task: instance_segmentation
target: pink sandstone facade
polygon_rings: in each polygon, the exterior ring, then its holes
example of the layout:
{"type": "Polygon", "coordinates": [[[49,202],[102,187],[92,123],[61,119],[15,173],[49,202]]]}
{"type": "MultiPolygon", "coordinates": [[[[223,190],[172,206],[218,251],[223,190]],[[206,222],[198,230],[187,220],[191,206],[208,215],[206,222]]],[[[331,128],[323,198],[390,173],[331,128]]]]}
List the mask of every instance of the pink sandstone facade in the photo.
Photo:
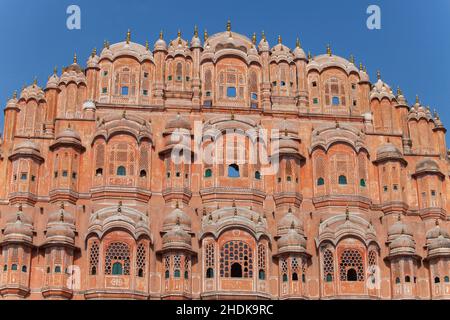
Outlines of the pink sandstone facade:
{"type": "Polygon", "coordinates": [[[58,75],[56,70],[42,89],[36,81],[7,102],[0,157],[0,296],[5,299],[435,299],[450,299],[449,164],[444,128],[438,116],[418,101],[410,107],[399,89],[396,95],[380,78],[373,84],[363,67],[330,52],[314,57],[305,54],[298,41],[293,51],[281,42],[271,48],[264,34],[260,42],[231,31],[229,24],[226,31],[200,39],[196,30],[190,43],[179,36],[168,44],[161,34],[153,49],[133,42],[129,32],[125,42],[105,46],[98,56],[95,49],[83,70],[76,60],[58,75]],[[251,139],[247,133],[264,129],[279,132],[266,138],[269,159],[278,159],[279,169],[269,174],[261,161],[249,161],[251,139]],[[215,145],[220,139],[233,156],[222,159],[218,148],[214,148],[214,163],[199,161],[199,146],[215,145]],[[174,151],[182,140],[189,142],[182,152],[183,162],[173,161],[174,151]],[[242,152],[244,161],[236,161],[238,152],[242,152]]]}

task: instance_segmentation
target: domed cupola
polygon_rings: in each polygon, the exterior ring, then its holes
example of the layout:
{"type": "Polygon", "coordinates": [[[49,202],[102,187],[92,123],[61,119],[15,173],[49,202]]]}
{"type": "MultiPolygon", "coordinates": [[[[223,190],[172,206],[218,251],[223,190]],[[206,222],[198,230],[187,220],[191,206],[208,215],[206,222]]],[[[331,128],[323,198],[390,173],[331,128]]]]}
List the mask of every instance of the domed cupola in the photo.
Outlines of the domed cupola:
{"type": "Polygon", "coordinates": [[[375,162],[380,163],[380,162],[391,161],[391,160],[396,161],[400,161],[406,164],[406,161],[403,156],[400,150],[394,145],[390,143],[387,143],[378,148],[377,152],[377,156],[375,162]]]}
{"type": "Polygon", "coordinates": [[[15,91],[12,98],[7,101],[7,104],[5,108],[5,111],[11,109],[17,110],[18,108],[17,101],[18,103],[17,95],[17,91],[15,91]]]}
{"type": "Polygon", "coordinates": [[[360,62],[359,69],[360,82],[365,83],[369,83],[370,85],[370,78],[366,70],[363,66],[360,62]]]}
{"type": "Polygon", "coordinates": [[[439,165],[434,160],[427,158],[429,159],[424,159],[418,162],[416,166],[416,170],[414,174],[414,176],[416,176],[424,174],[436,174],[440,176],[443,176],[443,174],[439,167],[439,165]]]}
{"type": "Polygon", "coordinates": [[[159,35],[159,37],[157,41],[155,42],[154,47],[154,51],[167,51],[167,45],[164,39],[163,32],[162,30],[159,35]]]}
{"type": "Polygon", "coordinates": [[[47,82],[46,89],[46,90],[51,89],[58,89],[58,85],[60,80],[57,74],[57,70],[55,66],[54,72],[49,78],[47,82]]]}
{"type": "Polygon", "coordinates": [[[188,43],[186,40],[182,39],[181,32],[179,29],[178,33],[177,38],[170,42],[168,50],[168,56],[170,56],[174,57],[178,55],[181,55],[185,57],[190,55],[190,52],[188,43]]]}
{"type": "Polygon", "coordinates": [[[287,61],[285,62],[289,63],[293,61],[293,56],[291,50],[286,46],[282,44],[282,39],[280,35],[278,38],[278,44],[272,48],[270,62],[273,62],[278,63],[282,61],[287,61]]]}
{"type": "Polygon", "coordinates": [[[262,38],[258,46],[258,48],[259,52],[270,52],[270,45],[266,38],[264,31],[262,34],[262,38]]]}
{"type": "Polygon", "coordinates": [[[190,45],[191,49],[198,48],[203,48],[202,45],[202,43],[199,37],[198,31],[198,27],[196,26],[195,25],[194,31],[194,35],[191,40],[190,45]]]}
{"type": "Polygon", "coordinates": [[[428,258],[438,257],[439,256],[443,256],[450,257],[450,235],[448,231],[441,227],[438,220],[436,220],[436,226],[430,230],[426,234],[426,244],[428,251],[428,258]]]}
{"type": "Polygon", "coordinates": [[[299,38],[297,38],[296,42],[296,46],[294,50],[293,49],[294,60],[303,60],[307,61],[308,60],[304,51],[301,46],[299,38]]]}
{"type": "Polygon", "coordinates": [[[381,101],[384,98],[391,100],[395,99],[395,96],[393,94],[392,90],[389,85],[382,81],[381,78],[380,72],[378,70],[377,75],[378,79],[376,83],[374,84],[370,93],[370,99],[377,99],[381,101]]]}
{"type": "Polygon", "coordinates": [[[422,105],[418,96],[416,96],[416,100],[414,105],[411,108],[408,115],[408,120],[413,119],[414,119],[418,121],[421,119],[425,119],[427,121],[431,120],[433,121],[431,113],[431,111],[427,108],[422,105]]]}
{"type": "Polygon", "coordinates": [[[99,61],[100,57],[97,55],[97,51],[95,47],[92,52],[87,61],[87,68],[92,69],[98,69],[99,67],[99,61]]]}
{"type": "Polygon", "coordinates": [[[168,130],[174,130],[179,129],[186,130],[190,131],[192,128],[190,123],[184,118],[179,114],[178,114],[175,119],[170,120],[166,125],[165,129],[168,130]]]}
{"type": "Polygon", "coordinates": [[[415,254],[415,245],[416,245],[414,240],[413,233],[410,229],[409,226],[404,223],[401,219],[401,215],[399,215],[397,221],[393,225],[389,227],[388,232],[388,239],[387,243],[389,244],[390,254],[391,256],[401,254],[415,254]]]}
{"type": "Polygon", "coordinates": [[[287,233],[282,236],[277,240],[278,248],[278,255],[282,254],[291,253],[289,254],[296,253],[306,253],[306,240],[303,234],[299,233],[296,229],[294,221],[287,233]]]}
{"type": "Polygon", "coordinates": [[[163,235],[162,242],[163,245],[162,248],[163,251],[172,250],[181,250],[192,251],[191,235],[182,228],[180,218],[178,218],[174,227],[163,235]]]}
{"type": "Polygon", "coordinates": [[[280,237],[286,234],[294,227],[295,231],[302,234],[304,232],[302,224],[301,224],[299,219],[294,215],[291,208],[290,207],[287,213],[286,213],[284,217],[279,220],[277,229],[278,231],[277,235],[280,237]]]}
{"type": "Polygon", "coordinates": [[[179,225],[181,229],[189,233],[191,232],[191,229],[192,221],[188,214],[187,214],[182,210],[179,207],[179,203],[177,202],[175,210],[174,210],[167,215],[166,216],[163,221],[163,225],[162,230],[164,232],[168,232],[173,229],[175,228],[175,226],[179,225]]]}
{"type": "Polygon", "coordinates": [[[44,159],[41,155],[40,149],[38,145],[34,142],[29,139],[24,141],[20,142],[14,147],[13,152],[10,157],[11,160],[13,160],[20,157],[30,157],[37,160],[38,161],[44,161],[44,159]]]}
{"type": "Polygon", "coordinates": [[[55,244],[56,245],[63,245],[74,246],[75,242],[75,219],[72,214],[65,210],[63,202],[59,210],[49,215],[48,220],[46,232],[46,238],[45,245],[55,244]]]}
{"type": "Polygon", "coordinates": [[[81,139],[80,135],[69,126],[65,129],[60,132],[56,135],[55,143],[50,146],[51,149],[57,148],[59,146],[69,146],[73,147],[77,149],[84,149],[84,148],[81,143],[81,139]]]}
{"type": "Polygon", "coordinates": [[[32,99],[36,100],[37,102],[44,101],[45,101],[45,94],[41,87],[40,88],[37,84],[37,79],[35,79],[32,85],[24,88],[21,93],[20,98],[19,100],[23,100],[28,101],[32,99]]]}
{"type": "Polygon", "coordinates": [[[25,243],[31,245],[33,236],[33,223],[32,218],[23,212],[22,205],[19,206],[17,213],[12,215],[7,219],[4,231],[4,239],[3,243],[15,242],[16,243],[25,243]]]}
{"type": "Polygon", "coordinates": [[[76,54],[75,53],[73,60],[73,64],[63,69],[63,71],[61,77],[59,81],[59,85],[63,84],[67,85],[72,82],[77,84],[78,85],[82,83],[85,84],[87,83],[87,80],[83,70],[82,69],[78,64],[78,59],[76,54]]]}
{"type": "Polygon", "coordinates": [[[407,101],[403,94],[402,89],[401,91],[400,87],[397,87],[397,94],[396,99],[399,106],[403,106],[407,107],[407,101]]]}

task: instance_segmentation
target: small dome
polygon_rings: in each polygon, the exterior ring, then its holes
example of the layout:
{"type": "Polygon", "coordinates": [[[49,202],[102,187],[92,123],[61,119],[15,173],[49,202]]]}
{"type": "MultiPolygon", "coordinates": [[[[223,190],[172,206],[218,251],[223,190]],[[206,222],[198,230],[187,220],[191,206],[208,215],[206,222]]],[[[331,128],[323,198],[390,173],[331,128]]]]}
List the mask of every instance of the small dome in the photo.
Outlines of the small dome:
{"type": "Polygon", "coordinates": [[[388,232],[388,238],[390,239],[395,237],[398,236],[404,235],[413,236],[413,233],[408,226],[404,222],[399,219],[399,220],[389,227],[388,232]]]}
{"type": "Polygon", "coordinates": [[[59,80],[60,80],[56,73],[56,69],[53,75],[49,77],[46,87],[46,89],[56,89],[58,88],[59,80]]]}
{"type": "Polygon", "coordinates": [[[46,235],[47,243],[62,243],[69,244],[73,245],[75,238],[75,219],[72,214],[64,210],[63,204],[61,209],[49,215],[47,226],[47,230],[46,235]]]}
{"type": "Polygon", "coordinates": [[[272,48],[270,61],[273,62],[277,62],[277,63],[283,60],[289,62],[293,61],[293,56],[291,50],[286,46],[281,43],[281,37],[278,44],[272,48]]]}
{"type": "Polygon", "coordinates": [[[390,100],[394,99],[395,97],[390,86],[385,83],[379,78],[378,80],[373,87],[370,94],[370,99],[374,99],[376,98],[380,100],[384,98],[388,98],[390,100]]]}
{"type": "Polygon", "coordinates": [[[307,59],[306,55],[304,51],[300,46],[296,46],[296,47],[293,51],[294,58],[297,59],[307,60],[307,59]]]}
{"type": "Polygon", "coordinates": [[[191,250],[192,246],[191,245],[191,237],[187,232],[182,229],[180,225],[176,225],[173,229],[166,233],[162,238],[163,250],[166,249],[178,249],[182,250],[184,249],[191,250]]]}
{"type": "Polygon", "coordinates": [[[436,225],[435,227],[430,230],[426,233],[426,239],[429,240],[433,240],[438,238],[441,237],[448,239],[450,239],[450,236],[448,231],[442,228],[441,227],[440,225],[436,225]]]}
{"type": "Polygon", "coordinates": [[[63,130],[55,136],[57,140],[66,139],[73,139],[81,142],[81,138],[79,134],[71,128],[70,127],[63,130]]]}
{"type": "Polygon", "coordinates": [[[427,172],[440,172],[439,166],[438,165],[434,160],[430,159],[426,159],[419,161],[416,166],[416,173],[427,172]]]}
{"type": "Polygon", "coordinates": [[[270,47],[269,43],[266,39],[264,35],[263,36],[258,46],[259,51],[262,52],[266,52],[270,51],[270,47]]]}
{"type": "Polygon", "coordinates": [[[22,211],[22,207],[20,205],[18,212],[10,216],[7,220],[6,225],[4,231],[4,237],[5,241],[12,241],[32,243],[33,229],[32,218],[30,217],[22,211]]]}
{"type": "Polygon", "coordinates": [[[167,51],[167,45],[164,39],[163,38],[163,34],[161,30],[159,38],[155,43],[154,46],[154,51],[167,51]]]}
{"type": "Polygon", "coordinates": [[[306,239],[299,233],[293,228],[290,229],[290,230],[277,241],[278,245],[279,252],[285,252],[291,250],[295,251],[299,251],[306,248],[306,239]]]}
{"type": "Polygon", "coordinates": [[[377,156],[376,160],[379,161],[393,159],[403,159],[403,156],[400,150],[394,145],[390,143],[387,143],[378,148],[377,152],[377,156]]]}
{"type": "Polygon", "coordinates": [[[414,239],[410,236],[404,235],[400,235],[392,241],[389,245],[389,247],[391,251],[400,250],[404,251],[405,250],[415,252],[415,243],[414,239]]]}
{"type": "Polygon", "coordinates": [[[167,123],[165,128],[168,129],[182,129],[191,130],[192,128],[190,122],[185,119],[179,115],[178,114],[176,118],[171,120],[167,123]]]}
{"type": "Polygon", "coordinates": [[[282,218],[279,220],[278,225],[278,235],[282,235],[287,233],[292,227],[293,226],[296,231],[303,233],[303,227],[298,218],[292,213],[292,209],[289,209],[288,213],[282,218]]]}
{"type": "Polygon", "coordinates": [[[27,101],[31,99],[35,99],[37,101],[45,100],[45,94],[43,90],[37,85],[37,81],[35,80],[33,84],[23,89],[20,95],[20,99],[23,99],[27,101]]]}
{"type": "Polygon", "coordinates": [[[14,152],[20,152],[24,153],[33,152],[40,153],[40,151],[39,147],[36,143],[31,140],[26,140],[17,144],[14,148],[14,152]]]}
{"type": "Polygon", "coordinates": [[[165,217],[163,221],[163,231],[168,232],[168,231],[173,229],[176,225],[180,225],[182,229],[188,232],[190,232],[192,223],[192,219],[182,210],[178,208],[174,210],[165,217]]]}
{"type": "Polygon", "coordinates": [[[100,58],[96,53],[96,49],[94,49],[94,50],[90,56],[89,57],[87,63],[87,68],[92,68],[94,69],[99,68],[99,62],[100,58]]]}

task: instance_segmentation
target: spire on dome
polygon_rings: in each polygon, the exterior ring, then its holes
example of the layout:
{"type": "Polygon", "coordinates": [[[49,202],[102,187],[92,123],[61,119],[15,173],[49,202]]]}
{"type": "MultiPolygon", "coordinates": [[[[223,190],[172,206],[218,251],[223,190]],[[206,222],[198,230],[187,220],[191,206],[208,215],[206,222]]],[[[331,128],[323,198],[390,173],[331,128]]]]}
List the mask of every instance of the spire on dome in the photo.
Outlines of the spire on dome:
{"type": "Polygon", "coordinates": [[[419,95],[416,95],[416,104],[420,104],[420,102],[419,95]]]}
{"type": "Polygon", "coordinates": [[[262,38],[263,41],[266,42],[266,36],[264,30],[263,30],[261,34],[262,38]]]}
{"type": "Polygon", "coordinates": [[[206,29],[204,31],[204,41],[206,42],[208,39],[208,33],[206,29]]]}
{"type": "Polygon", "coordinates": [[[229,20],[228,19],[226,28],[227,32],[231,32],[231,21],[229,20]]]}
{"type": "Polygon", "coordinates": [[[355,59],[353,54],[351,54],[350,57],[350,62],[353,64],[355,64],[355,59]]]}
{"type": "Polygon", "coordinates": [[[198,28],[196,24],[194,27],[194,37],[197,38],[198,38],[198,28]]]}
{"type": "Polygon", "coordinates": [[[131,40],[131,31],[132,30],[128,29],[126,37],[126,43],[129,44],[131,40]]]}
{"type": "Polygon", "coordinates": [[[159,39],[162,40],[163,40],[164,34],[162,29],[159,34],[159,39]]]}
{"type": "Polygon", "coordinates": [[[256,33],[253,33],[252,37],[252,41],[253,45],[256,45],[257,40],[256,35],[256,33]]]}
{"type": "Polygon", "coordinates": [[[380,80],[381,80],[381,74],[379,70],[377,70],[377,79],[380,80]]]}
{"type": "Polygon", "coordinates": [[[398,96],[403,95],[401,88],[398,86],[397,89],[397,94],[398,96]]]}
{"type": "Polygon", "coordinates": [[[97,53],[97,49],[94,47],[91,54],[92,57],[95,57],[97,53]]]}
{"type": "Polygon", "coordinates": [[[74,53],[73,62],[73,64],[77,64],[77,55],[78,54],[74,53]]]}
{"type": "Polygon", "coordinates": [[[363,71],[363,65],[361,61],[359,65],[359,70],[362,71],[363,71]]]}
{"type": "Polygon", "coordinates": [[[16,99],[17,97],[17,91],[16,89],[13,93],[13,99],[16,99]]]}
{"type": "Polygon", "coordinates": [[[36,86],[37,84],[37,77],[35,76],[33,81],[33,85],[36,86]]]}
{"type": "Polygon", "coordinates": [[[310,51],[308,51],[308,60],[312,60],[312,56],[310,51]]]}
{"type": "Polygon", "coordinates": [[[282,44],[282,38],[280,34],[278,37],[278,44],[282,44]]]}
{"type": "Polygon", "coordinates": [[[150,41],[146,40],[145,45],[146,50],[149,51],[149,42],[150,41]]]}
{"type": "Polygon", "coordinates": [[[330,44],[328,44],[327,47],[327,54],[330,56],[332,56],[332,52],[330,44]]]}
{"type": "Polygon", "coordinates": [[[299,37],[297,37],[296,40],[296,46],[297,48],[301,48],[301,45],[299,37]]]}

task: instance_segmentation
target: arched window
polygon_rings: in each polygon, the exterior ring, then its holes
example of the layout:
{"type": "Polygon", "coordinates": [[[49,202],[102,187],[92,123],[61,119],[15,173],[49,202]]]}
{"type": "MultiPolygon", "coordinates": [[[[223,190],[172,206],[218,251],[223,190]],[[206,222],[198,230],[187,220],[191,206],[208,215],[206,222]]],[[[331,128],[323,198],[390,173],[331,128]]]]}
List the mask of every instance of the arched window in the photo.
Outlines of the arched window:
{"type": "Polygon", "coordinates": [[[302,282],[305,283],[306,283],[306,275],[304,274],[302,274],[302,282]]]}
{"type": "Polygon", "coordinates": [[[214,278],[214,272],[213,268],[208,268],[206,273],[206,277],[207,279],[211,279],[214,278]]]}
{"type": "Polygon", "coordinates": [[[7,271],[8,270],[8,266],[5,264],[3,268],[3,271],[7,271]]]}
{"type": "Polygon", "coordinates": [[[325,184],[325,180],[322,178],[318,178],[317,182],[317,186],[323,186],[325,184]]]}
{"type": "Polygon", "coordinates": [[[333,98],[332,96],[332,105],[337,106],[341,105],[340,104],[340,100],[339,97],[334,96],[333,98]]]}
{"type": "Polygon", "coordinates": [[[449,283],[450,281],[450,280],[449,276],[445,276],[444,278],[444,282],[449,283]]]}
{"type": "Polygon", "coordinates": [[[123,275],[123,268],[122,263],[118,262],[115,262],[112,267],[112,275],[123,275]]]}
{"type": "Polygon", "coordinates": [[[240,170],[238,165],[234,164],[233,164],[228,167],[228,177],[233,178],[239,178],[240,176],[240,170]]]}
{"type": "Polygon", "coordinates": [[[261,180],[261,173],[258,171],[256,171],[255,174],[255,179],[257,180],[261,180]]]}
{"type": "Polygon", "coordinates": [[[186,271],[184,273],[184,279],[187,280],[189,279],[189,273],[190,272],[186,271]]]}
{"type": "Polygon", "coordinates": [[[259,274],[259,280],[265,280],[266,276],[265,275],[265,271],[261,269],[258,274],[259,274]]]}
{"type": "Polygon", "coordinates": [[[97,170],[96,168],[96,176],[98,177],[103,175],[103,169],[102,168],[98,168],[97,170]]]}
{"type": "Polygon", "coordinates": [[[347,249],[341,254],[340,269],[340,281],[364,281],[364,269],[362,257],[359,251],[355,249],[347,249]]]}
{"type": "Polygon", "coordinates": [[[176,278],[180,278],[181,274],[179,269],[175,269],[177,270],[174,270],[174,277],[176,278]]]}
{"type": "Polygon", "coordinates": [[[94,265],[91,269],[90,275],[91,274],[92,275],[96,275],[97,271],[96,267],[94,265]]]}
{"type": "Polygon", "coordinates": [[[407,283],[411,282],[410,277],[411,276],[405,276],[405,282],[407,283]]]}
{"type": "Polygon", "coordinates": [[[240,274],[242,278],[253,278],[253,254],[252,250],[248,244],[242,241],[229,241],[222,246],[220,254],[220,276],[224,278],[235,277],[240,274]]]}
{"type": "Polygon", "coordinates": [[[54,272],[57,273],[61,273],[61,266],[55,266],[55,268],[54,272]]]}
{"type": "Polygon", "coordinates": [[[97,268],[99,260],[99,247],[97,242],[93,242],[90,249],[89,263],[89,267],[90,275],[96,275],[97,273],[97,268]]]}
{"type": "Polygon", "coordinates": [[[204,176],[205,178],[209,178],[212,177],[212,170],[210,169],[206,169],[205,172],[204,176]]]}
{"type": "Polygon", "coordinates": [[[23,265],[25,266],[22,266],[22,272],[26,273],[27,271],[27,266],[23,265]]]}
{"type": "Polygon", "coordinates": [[[12,264],[11,269],[13,271],[17,271],[17,264],[12,264]]]}
{"type": "Polygon", "coordinates": [[[292,281],[298,281],[298,274],[297,273],[293,273],[292,276],[292,281]]]}
{"type": "Polygon", "coordinates": [[[283,282],[288,282],[288,278],[287,274],[283,274],[283,275],[282,279],[283,277],[283,282]]]}
{"type": "Polygon", "coordinates": [[[347,180],[346,176],[342,175],[340,177],[339,175],[339,179],[338,181],[339,185],[347,185],[347,180]]]}
{"type": "Polygon", "coordinates": [[[140,177],[143,178],[147,177],[147,173],[146,170],[141,170],[140,173],[140,177]]]}
{"type": "Polygon", "coordinates": [[[119,242],[116,242],[109,245],[106,251],[105,260],[105,274],[108,275],[114,274],[115,275],[130,275],[130,250],[127,244],[119,242]]]}
{"type": "Polygon", "coordinates": [[[124,85],[121,89],[121,93],[123,96],[127,96],[129,93],[129,87],[125,86],[124,85]]]}
{"type": "Polygon", "coordinates": [[[142,278],[143,276],[144,278],[144,272],[142,268],[138,270],[138,277],[142,278]]]}
{"type": "Polygon", "coordinates": [[[355,269],[351,268],[347,270],[347,277],[346,281],[357,281],[357,273],[355,269]]]}
{"type": "Polygon", "coordinates": [[[170,277],[170,272],[171,271],[167,270],[165,272],[165,279],[169,279],[170,277]]]}
{"type": "Polygon", "coordinates": [[[126,176],[126,168],[123,166],[119,166],[117,169],[117,176],[126,176]]]}
{"type": "Polygon", "coordinates": [[[395,282],[396,284],[400,284],[401,282],[399,277],[396,277],[395,282]]]}
{"type": "Polygon", "coordinates": [[[434,283],[440,283],[440,278],[439,277],[435,277],[434,279],[434,283]]]}
{"type": "Polygon", "coordinates": [[[146,249],[144,244],[142,243],[138,246],[137,250],[136,259],[136,265],[137,273],[138,277],[144,277],[144,271],[146,267],[146,249]]]}
{"type": "Polygon", "coordinates": [[[330,250],[326,249],[323,253],[323,272],[326,282],[332,282],[334,277],[334,263],[333,254],[330,250]]]}
{"type": "Polygon", "coordinates": [[[360,182],[360,186],[362,187],[366,187],[366,183],[365,179],[361,179],[360,182]]]}

